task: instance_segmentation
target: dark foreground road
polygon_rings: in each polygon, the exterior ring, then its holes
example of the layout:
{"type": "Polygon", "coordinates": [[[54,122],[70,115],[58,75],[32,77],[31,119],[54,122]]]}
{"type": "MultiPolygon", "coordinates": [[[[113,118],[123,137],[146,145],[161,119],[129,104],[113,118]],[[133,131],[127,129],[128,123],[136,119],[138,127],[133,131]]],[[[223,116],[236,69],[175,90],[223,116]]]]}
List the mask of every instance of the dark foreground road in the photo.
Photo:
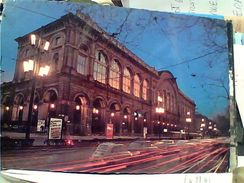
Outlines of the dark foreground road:
{"type": "MultiPolygon", "coordinates": [[[[184,141],[176,141],[172,144],[163,144],[156,146],[159,148],[147,149],[143,149],[132,151],[130,155],[122,155],[115,154],[104,157],[94,159],[90,159],[98,144],[94,142],[88,145],[80,147],[34,148],[22,150],[15,150],[2,152],[2,168],[11,169],[43,170],[55,171],[76,172],[103,173],[182,173],[193,173],[216,172],[227,172],[228,168],[229,152],[228,143],[227,139],[208,139],[184,141]]],[[[122,142],[127,146],[128,146],[128,142],[122,142]]],[[[158,141],[152,141],[153,144],[158,141]]]]}

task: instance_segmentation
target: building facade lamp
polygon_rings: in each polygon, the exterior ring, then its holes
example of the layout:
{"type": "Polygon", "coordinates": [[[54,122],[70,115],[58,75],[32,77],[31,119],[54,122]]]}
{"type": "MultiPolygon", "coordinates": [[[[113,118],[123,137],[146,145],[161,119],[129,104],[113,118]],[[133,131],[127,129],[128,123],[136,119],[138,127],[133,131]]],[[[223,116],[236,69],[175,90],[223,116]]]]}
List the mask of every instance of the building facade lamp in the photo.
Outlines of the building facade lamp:
{"type": "Polygon", "coordinates": [[[216,127],[212,130],[217,131],[217,128],[216,127]]]}
{"type": "Polygon", "coordinates": [[[210,131],[212,128],[212,126],[209,126],[210,131]]]}
{"type": "Polygon", "coordinates": [[[19,106],[19,110],[23,110],[23,106],[21,106],[23,105],[19,106]]]}
{"type": "Polygon", "coordinates": [[[33,71],[34,69],[34,61],[32,60],[27,60],[29,61],[25,61],[23,62],[24,72],[26,72],[33,71]]]}
{"type": "Polygon", "coordinates": [[[204,122],[205,120],[203,117],[201,121],[204,122]]]}
{"type": "Polygon", "coordinates": [[[202,122],[201,127],[205,127],[205,124],[203,123],[202,122]]]}
{"type": "Polygon", "coordinates": [[[192,119],[190,118],[186,118],[186,122],[188,123],[192,122],[192,119]]]}
{"type": "Polygon", "coordinates": [[[165,112],[164,108],[160,107],[156,107],[156,113],[161,113],[161,114],[165,112]]]}
{"type": "Polygon", "coordinates": [[[38,43],[37,45],[37,36],[35,34],[31,34],[30,36],[31,40],[30,38],[31,42],[31,45],[36,46],[46,51],[48,51],[50,44],[50,42],[43,40],[45,41],[43,45],[42,46],[40,45],[41,41],[41,40],[39,37],[38,39],[39,42],[38,43]]]}
{"type": "Polygon", "coordinates": [[[157,98],[158,102],[162,102],[163,100],[161,96],[158,96],[157,98]]]}
{"type": "Polygon", "coordinates": [[[80,105],[76,105],[75,109],[76,107],[76,110],[80,110],[80,105]]]}
{"type": "Polygon", "coordinates": [[[163,129],[163,132],[168,132],[168,130],[167,129],[163,129]]]}
{"type": "Polygon", "coordinates": [[[40,67],[38,75],[44,77],[42,76],[47,76],[49,72],[50,68],[50,66],[46,65],[47,66],[40,67]]]}
{"type": "Polygon", "coordinates": [[[203,128],[200,128],[200,131],[203,131],[203,128]]]}
{"type": "Polygon", "coordinates": [[[111,114],[111,117],[114,117],[115,115],[115,113],[113,111],[111,114]]]}
{"type": "Polygon", "coordinates": [[[5,109],[7,111],[9,111],[10,107],[8,106],[6,106],[5,109]]]}
{"type": "Polygon", "coordinates": [[[126,115],[124,115],[124,119],[127,119],[129,117],[126,115]]]}
{"type": "Polygon", "coordinates": [[[94,114],[98,114],[99,112],[100,111],[96,108],[93,108],[93,112],[94,114]]]}
{"type": "Polygon", "coordinates": [[[53,109],[55,108],[55,104],[51,103],[53,104],[50,104],[50,108],[53,109]]]}
{"type": "Polygon", "coordinates": [[[31,42],[31,45],[36,45],[36,43],[37,39],[35,34],[31,34],[30,36],[31,40],[30,38],[31,42]]]}
{"type": "Polygon", "coordinates": [[[33,108],[35,110],[37,110],[38,106],[36,105],[34,105],[33,108]]]}
{"type": "Polygon", "coordinates": [[[48,51],[50,44],[50,42],[46,41],[43,48],[45,51],[48,51]]]}

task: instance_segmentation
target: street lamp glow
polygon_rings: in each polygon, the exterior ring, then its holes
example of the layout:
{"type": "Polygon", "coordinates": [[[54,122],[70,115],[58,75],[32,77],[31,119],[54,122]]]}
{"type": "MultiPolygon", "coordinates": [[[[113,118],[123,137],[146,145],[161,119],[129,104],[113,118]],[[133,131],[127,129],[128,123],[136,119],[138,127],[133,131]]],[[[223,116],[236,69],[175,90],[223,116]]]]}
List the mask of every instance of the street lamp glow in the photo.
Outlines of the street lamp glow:
{"type": "Polygon", "coordinates": [[[115,115],[113,111],[111,114],[111,117],[115,117],[113,116],[115,115]]]}
{"type": "Polygon", "coordinates": [[[201,131],[203,131],[203,128],[200,128],[201,131]]]}
{"type": "Polygon", "coordinates": [[[192,119],[190,118],[186,118],[186,122],[192,122],[192,119]]]}
{"type": "Polygon", "coordinates": [[[9,106],[6,106],[5,110],[6,108],[6,111],[9,111],[10,107],[9,109],[9,106]]]}
{"type": "Polygon", "coordinates": [[[202,122],[201,127],[205,127],[205,124],[203,123],[202,122]]]}
{"type": "Polygon", "coordinates": [[[156,107],[156,113],[164,113],[165,112],[164,108],[160,107],[156,107]]]}
{"type": "Polygon", "coordinates": [[[122,125],[125,125],[125,122],[123,122],[122,125]]]}
{"type": "Polygon", "coordinates": [[[160,121],[156,122],[159,124],[160,124],[160,121]]]}
{"type": "Polygon", "coordinates": [[[34,109],[36,110],[38,107],[37,105],[34,105],[33,108],[34,109]]]}
{"type": "Polygon", "coordinates": [[[80,105],[76,105],[76,110],[80,110],[80,105]]]}
{"type": "Polygon", "coordinates": [[[136,120],[139,118],[135,117],[135,121],[136,120]]]}
{"type": "Polygon", "coordinates": [[[146,122],[146,119],[144,119],[144,122],[146,122]]]}
{"type": "Polygon", "coordinates": [[[50,108],[54,109],[55,108],[55,104],[51,103],[53,104],[50,104],[50,108]]]}
{"type": "Polygon", "coordinates": [[[202,118],[202,122],[206,121],[204,120],[206,119],[202,118]]]}
{"type": "Polygon", "coordinates": [[[165,132],[169,131],[167,129],[163,129],[164,133],[165,132]]]}
{"type": "Polygon", "coordinates": [[[212,129],[212,126],[209,126],[209,129],[212,129]]]}
{"type": "Polygon", "coordinates": [[[126,115],[124,115],[124,119],[127,119],[129,117],[126,115]]]}
{"type": "Polygon", "coordinates": [[[167,127],[168,126],[171,124],[167,123],[167,127]]]}
{"type": "Polygon", "coordinates": [[[215,131],[217,131],[217,128],[212,129],[215,131]]]}
{"type": "Polygon", "coordinates": [[[19,109],[22,110],[23,110],[23,106],[19,106],[19,109]]]}
{"type": "Polygon", "coordinates": [[[187,115],[190,115],[190,112],[188,110],[187,115]]]}

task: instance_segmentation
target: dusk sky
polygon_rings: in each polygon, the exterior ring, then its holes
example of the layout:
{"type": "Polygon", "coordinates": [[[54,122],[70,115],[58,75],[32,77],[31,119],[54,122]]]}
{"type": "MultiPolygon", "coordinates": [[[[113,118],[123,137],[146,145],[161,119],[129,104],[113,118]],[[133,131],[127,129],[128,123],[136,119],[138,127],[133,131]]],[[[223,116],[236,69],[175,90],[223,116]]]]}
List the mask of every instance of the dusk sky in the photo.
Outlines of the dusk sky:
{"type": "Polygon", "coordinates": [[[149,65],[158,70],[169,70],[177,79],[178,87],[189,97],[195,101],[197,111],[211,118],[217,114],[225,111],[228,105],[228,55],[227,44],[226,23],[222,20],[202,18],[195,16],[177,15],[173,14],[131,9],[125,9],[112,7],[90,6],[78,3],[31,1],[20,1],[8,0],[5,7],[1,33],[1,52],[2,64],[1,69],[5,71],[2,77],[3,82],[11,81],[14,75],[17,50],[17,43],[15,39],[51,22],[70,12],[75,13],[77,9],[88,15],[101,27],[110,34],[115,33],[118,40],[136,55],[149,65]]]}

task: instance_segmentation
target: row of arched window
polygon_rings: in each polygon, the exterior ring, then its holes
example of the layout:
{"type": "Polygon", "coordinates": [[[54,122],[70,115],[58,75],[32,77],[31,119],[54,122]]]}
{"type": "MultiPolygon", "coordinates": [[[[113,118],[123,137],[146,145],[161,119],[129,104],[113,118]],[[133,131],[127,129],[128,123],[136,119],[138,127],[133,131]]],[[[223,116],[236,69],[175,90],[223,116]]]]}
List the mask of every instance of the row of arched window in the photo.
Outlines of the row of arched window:
{"type": "MultiPolygon", "coordinates": [[[[108,79],[108,82],[111,87],[116,89],[120,89],[120,81],[122,81],[122,90],[126,93],[130,94],[133,93],[133,95],[137,97],[141,97],[145,100],[149,99],[148,98],[148,94],[149,84],[147,80],[143,80],[142,82],[138,74],[132,75],[128,68],[126,68],[122,71],[119,65],[119,61],[114,59],[110,64],[108,77],[107,74],[107,67],[108,67],[106,55],[101,51],[96,51],[95,56],[95,58],[93,68],[93,79],[101,83],[106,84],[106,80],[108,79]],[[122,80],[121,79],[121,74],[123,75],[122,80]],[[133,87],[133,92],[132,89],[132,85],[133,87]]],[[[88,62],[86,57],[81,55],[79,55],[77,59],[77,72],[84,75],[87,75],[88,62]]]]}
{"type": "Polygon", "coordinates": [[[174,95],[169,92],[168,92],[165,90],[162,91],[164,92],[159,92],[158,97],[159,95],[160,100],[158,100],[158,104],[163,106],[164,109],[170,112],[172,112],[176,113],[177,111],[177,106],[176,102],[177,104],[176,97],[174,95]]]}

